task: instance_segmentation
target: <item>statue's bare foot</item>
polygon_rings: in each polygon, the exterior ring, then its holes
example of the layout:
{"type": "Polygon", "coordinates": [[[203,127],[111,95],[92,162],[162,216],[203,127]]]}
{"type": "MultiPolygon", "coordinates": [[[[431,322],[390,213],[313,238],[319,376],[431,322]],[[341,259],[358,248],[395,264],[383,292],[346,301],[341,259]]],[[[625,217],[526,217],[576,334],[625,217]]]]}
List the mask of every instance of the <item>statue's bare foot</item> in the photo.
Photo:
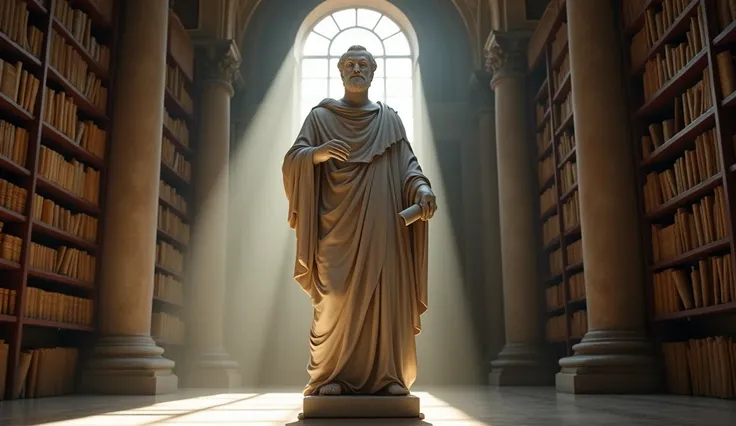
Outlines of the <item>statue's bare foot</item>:
{"type": "Polygon", "coordinates": [[[410,393],[408,389],[403,386],[395,383],[388,386],[387,385],[386,391],[388,394],[398,396],[408,395],[410,393]]]}
{"type": "Polygon", "coordinates": [[[328,384],[323,386],[319,389],[319,393],[321,396],[334,395],[341,395],[342,389],[340,384],[336,383],[330,383],[328,384]]]}

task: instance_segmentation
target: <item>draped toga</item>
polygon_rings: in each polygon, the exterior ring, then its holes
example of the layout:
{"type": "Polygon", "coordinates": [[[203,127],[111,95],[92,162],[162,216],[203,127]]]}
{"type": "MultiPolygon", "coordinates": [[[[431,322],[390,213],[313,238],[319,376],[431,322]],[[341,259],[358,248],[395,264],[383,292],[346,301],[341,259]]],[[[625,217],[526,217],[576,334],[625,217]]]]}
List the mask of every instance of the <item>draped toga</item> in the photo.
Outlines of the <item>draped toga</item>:
{"type": "Polygon", "coordinates": [[[427,310],[427,264],[428,224],[422,220],[406,227],[397,213],[414,203],[417,190],[423,184],[429,185],[407,140],[404,127],[397,113],[380,102],[360,108],[350,107],[332,99],[325,99],[310,111],[296,140],[285,156],[282,168],[285,189],[289,204],[288,224],[296,231],[296,257],[294,277],[311,299],[314,311],[310,334],[310,360],[307,368],[310,379],[304,390],[305,395],[315,394],[322,385],[338,382],[346,393],[373,394],[392,384],[400,384],[409,389],[417,377],[415,335],[421,331],[420,315],[427,310]],[[350,144],[351,154],[346,162],[332,159],[318,165],[312,164],[312,153],[316,148],[333,139],[338,139],[350,144]]]}

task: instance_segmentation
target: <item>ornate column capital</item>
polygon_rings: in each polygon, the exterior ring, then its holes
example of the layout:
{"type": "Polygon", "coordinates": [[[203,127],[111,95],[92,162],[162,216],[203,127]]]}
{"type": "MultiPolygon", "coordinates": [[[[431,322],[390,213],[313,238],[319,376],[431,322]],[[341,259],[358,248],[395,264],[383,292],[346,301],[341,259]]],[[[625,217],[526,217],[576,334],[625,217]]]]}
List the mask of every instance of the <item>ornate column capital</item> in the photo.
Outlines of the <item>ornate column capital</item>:
{"type": "Polygon", "coordinates": [[[198,62],[202,81],[219,83],[225,85],[232,96],[234,93],[233,84],[238,79],[241,60],[241,56],[238,47],[234,40],[219,40],[215,41],[208,41],[198,45],[200,57],[198,62]]]}
{"type": "Polygon", "coordinates": [[[486,70],[492,73],[491,87],[493,88],[499,79],[511,76],[524,76],[527,71],[527,48],[529,39],[531,34],[527,31],[514,31],[502,32],[494,31],[490,33],[484,48],[486,60],[486,70]]]}

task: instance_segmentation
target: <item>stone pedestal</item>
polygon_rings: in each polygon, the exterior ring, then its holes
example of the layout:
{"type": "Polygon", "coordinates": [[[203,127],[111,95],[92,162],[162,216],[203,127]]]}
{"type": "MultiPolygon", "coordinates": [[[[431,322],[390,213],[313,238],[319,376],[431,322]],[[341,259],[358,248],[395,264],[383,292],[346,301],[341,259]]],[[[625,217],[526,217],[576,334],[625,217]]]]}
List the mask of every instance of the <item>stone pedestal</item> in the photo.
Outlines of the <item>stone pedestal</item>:
{"type": "Polygon", "coordinates": [[[538,238],[535,231],[538,227],[538,212],[535,199],[536,192],[533,144],[529,136],[526,118],[526,47],[528,34],[492,33],[486,45],[487,63],[493,75],[491,85],[495,93],[497,166],[498,172],[500,230],[506,343],[497,360],[491,362],[492,370],[489,380],[495,385],[525,385],[544,384],[553,374],[542,364],[541,348],[543,324],[541,315],[543,311],[541,283],[538,274],[538,238]]]}
{"type": "Polygon", "coordinates": [[[308,396],[303,399],[303,412],[299,414],[299,419],[315,419],[319,418],[326,419],[330,418],[334,419],[387,418],[403,418],[407,419],[414,418],[423,419],[424,415],[420,411],[420,399],[414,395],[400,396],[393,396],[352,395],[348,396],[308,396]]]}
{"type": "Polygon", "coordinates": [[[614,1],[567,0],[571,74],[581,223],[587,305],[588,331],[580,343],[574,346],[575,356],[560,359],[561,372],[556,377],[557,389],[562,392],[585,393],[625,393],[652,392],[659,388],[659,375],[655,369],[652,345],[645,333],[645,319],[643,263],[636,195],[636,173],[629,128],[620,50],[620,37],[613,11],[614,1]]]}
{"type": "Polygon", "coordinates": [[[178,378],[172,372],[174,362],[162,357],[163,349],[157,346],[150,336],[151,313],[153,296],[159,186],[166,64],[166,46],[169,14],[167,2],[144,0],[125,0],[124,17],[114,94],[116,102],[113,115],[111,145],[107,155],[111,158],[107,180],[106,214],[104,221],[104,246],[101,251],[98,317],[100,336],[90,361],[83,372],[81,383],[83,391],[120,394],[157,394],[177,391],[178,378]]]}
{"type": "Polygon", "coordinates": [[[198,51],[202,81],[199,110],[200,114],[200,148],[197,152],[194,181],[195,204],[197,208],[192,241],[192,271],[189,324],[191,360],[186,381],[187,387],[226,388],[239,388],[241,379],[238,364],[231,359],[224,346],[224,326],[227,259],[230,128],[230,102],[233,95],[232,81],[240,63],[240,56],[234,41],[218,41],[199,46],[198,51]]]}

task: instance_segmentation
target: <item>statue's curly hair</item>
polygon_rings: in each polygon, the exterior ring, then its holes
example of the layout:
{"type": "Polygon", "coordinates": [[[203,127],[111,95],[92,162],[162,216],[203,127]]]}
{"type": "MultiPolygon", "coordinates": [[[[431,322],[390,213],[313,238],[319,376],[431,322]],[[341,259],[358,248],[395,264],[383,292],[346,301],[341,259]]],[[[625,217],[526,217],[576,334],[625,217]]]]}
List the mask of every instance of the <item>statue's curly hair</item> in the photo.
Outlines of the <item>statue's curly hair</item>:
{"type": "Polygon", "coordinates": [[[372,72],[375,72],[377,68],[377,63],[374,58],[372,54],[363,46],[359,45],[353,45],[343,54],[338,62],[337,66],[339,70],[341,70],[345,60],[345,56],[352,52],[365,52],[368,56],[370,60],[372,72]]]}

